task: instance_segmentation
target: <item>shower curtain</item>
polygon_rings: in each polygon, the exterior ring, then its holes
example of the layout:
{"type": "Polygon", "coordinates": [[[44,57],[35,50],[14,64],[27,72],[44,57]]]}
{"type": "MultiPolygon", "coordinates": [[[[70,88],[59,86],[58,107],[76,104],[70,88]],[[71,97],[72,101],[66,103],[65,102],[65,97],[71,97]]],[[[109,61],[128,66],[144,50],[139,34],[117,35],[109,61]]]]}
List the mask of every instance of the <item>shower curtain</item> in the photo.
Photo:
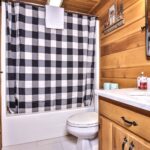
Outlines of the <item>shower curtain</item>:
{"type": "Polygon", "coordinates": [[[63,30],[51,29],[45,27],[45,8],[21,3],[6,2],[7,26],[7,52],[6,50],[7,58],[7,106],[10,113],[23,113],[42,112],[47,111],[67,109],[81,107],[90,105],[93,97],[94,71],[95,40],[96,18],[82,15],[65,12],[65,21],[64,19],[65,26],[63,30]]]}

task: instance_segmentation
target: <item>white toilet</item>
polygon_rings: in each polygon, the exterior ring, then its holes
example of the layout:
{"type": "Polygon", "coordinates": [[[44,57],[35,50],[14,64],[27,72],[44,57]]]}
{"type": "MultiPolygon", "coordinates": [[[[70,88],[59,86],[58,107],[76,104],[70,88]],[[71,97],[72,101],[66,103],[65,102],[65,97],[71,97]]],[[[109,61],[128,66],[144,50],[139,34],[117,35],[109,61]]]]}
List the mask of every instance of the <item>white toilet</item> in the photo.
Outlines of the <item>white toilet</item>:
{"type": "Polygon", "coordinates": [[[94,139],[97,135],[98,131],[98,114],[95,112],[82,112],[84,113],[79,113],[72,116],[68,118],[67,123],[67,129],[69,133],[77,137],[78,138],[77,145],[77,150],[92,150],[92,148],[90,140],[94,139]]]}

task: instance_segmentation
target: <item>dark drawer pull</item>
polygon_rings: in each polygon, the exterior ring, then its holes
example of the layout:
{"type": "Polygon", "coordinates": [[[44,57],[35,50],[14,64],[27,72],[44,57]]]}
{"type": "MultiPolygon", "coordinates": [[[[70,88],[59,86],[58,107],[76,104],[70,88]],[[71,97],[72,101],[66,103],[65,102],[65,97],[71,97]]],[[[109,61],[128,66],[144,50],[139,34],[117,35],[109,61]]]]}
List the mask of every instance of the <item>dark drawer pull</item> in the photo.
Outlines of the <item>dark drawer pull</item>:
{"type": "Polygon", "coordinates": [[[126,149],[125,148],[125,146],[127,143],[128,142],[126,137],[125,137],[123,142],[122,145],[122,150],[126,149]]]}
{"type": "Polygon", "coordinates": [[[129,121],[124,118],[126,117],[121,117],[121,118],[127,126],[137,126],[137,123],[134,121],[129,121]]]}
{"type": "Polygon", "coordinates": [[[135,147],[132,141],[130,144],[129,150],[134,150],[134,146],[135,147]]]}
{"type": "Polygon", "coordinates": [[[144,31],[146,28],[146,26],[142,26],[141,29],[141,31],[144,31]]]}

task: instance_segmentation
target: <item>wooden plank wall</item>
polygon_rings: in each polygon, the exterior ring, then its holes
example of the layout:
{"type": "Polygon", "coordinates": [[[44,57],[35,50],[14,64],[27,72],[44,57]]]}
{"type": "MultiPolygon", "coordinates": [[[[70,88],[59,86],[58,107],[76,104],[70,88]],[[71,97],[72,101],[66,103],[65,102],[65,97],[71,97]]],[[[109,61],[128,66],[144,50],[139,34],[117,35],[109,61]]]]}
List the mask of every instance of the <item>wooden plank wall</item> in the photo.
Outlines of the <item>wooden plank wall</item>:
{"type": "Polygon", "coordinates": [[[124,9],[125,25],[106,35],[102,34],[104,20],[106,19],[108,10],[111,5],[113,4],[114,0],[103,0],[100,6],[95,10],[94,14],[100,16],[101,26],[100,24],[101,31],[100,32],[101,40],[100,38],[101,46],[101,60],[100,64],[101,68],[100,73],[101,71],[101,85],[102,87],[103,83],[108,81],[111,82],[118,82],[121,88],[134,87],[136,87],[136,79],[138,75],[139,75],[141,71],[144,71],[147,76],[150,76],[150,59],[149,62],[146,58],[145,41],[145,31],[141,32],[141,27],[145,26],[145,0],[124,0],[124,9]]]}

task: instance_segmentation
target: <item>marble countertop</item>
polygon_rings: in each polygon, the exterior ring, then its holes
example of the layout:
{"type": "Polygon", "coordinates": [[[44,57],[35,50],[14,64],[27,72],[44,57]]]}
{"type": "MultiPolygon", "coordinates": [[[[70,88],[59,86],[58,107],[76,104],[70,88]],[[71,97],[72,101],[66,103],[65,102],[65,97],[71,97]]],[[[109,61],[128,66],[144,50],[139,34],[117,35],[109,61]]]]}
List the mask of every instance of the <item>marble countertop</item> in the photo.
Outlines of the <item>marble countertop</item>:
{"type": "Polygon", "coordinates": [[[148,111],[150,111],[150,91],[146,91],[145,89],[145,91],[139,90],[135,88],[126,88],[128,89],[124,89],[108,90],[95,90],[95,94],[99,96],[101,96],[105,98],[106,98],[119,102],[132,106],[148,111]]]}

